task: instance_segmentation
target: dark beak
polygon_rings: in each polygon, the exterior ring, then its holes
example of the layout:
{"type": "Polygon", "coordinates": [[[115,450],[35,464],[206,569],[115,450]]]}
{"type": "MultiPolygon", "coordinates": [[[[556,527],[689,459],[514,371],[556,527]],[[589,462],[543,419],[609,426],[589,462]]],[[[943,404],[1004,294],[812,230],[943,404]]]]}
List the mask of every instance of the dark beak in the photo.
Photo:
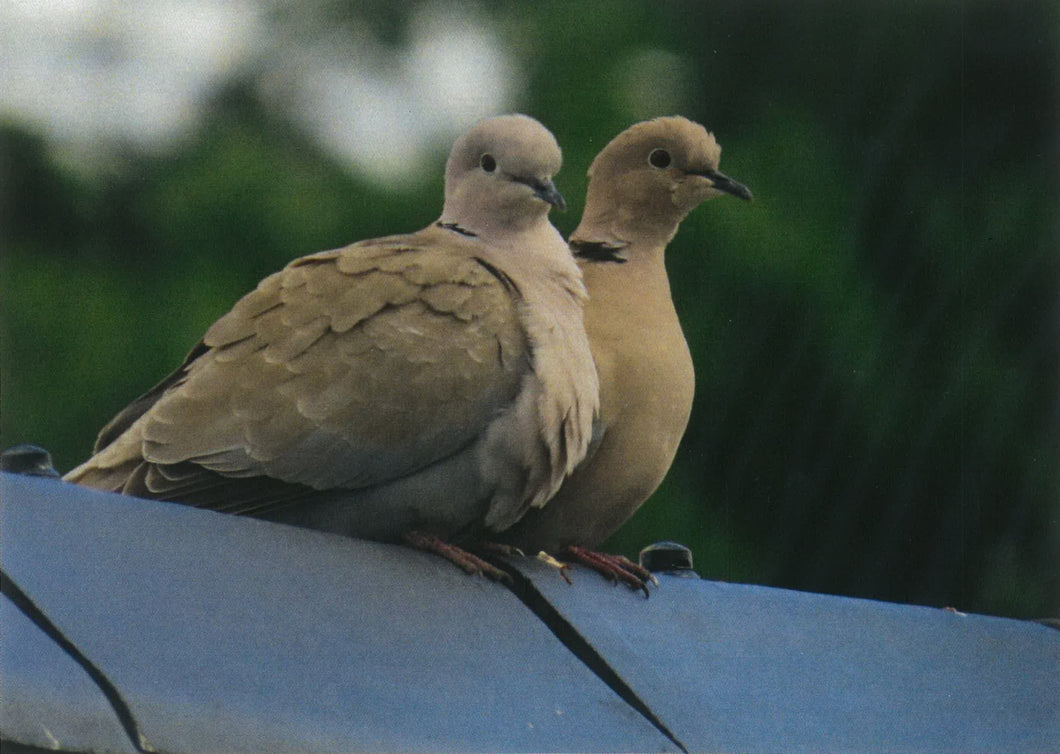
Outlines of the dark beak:
{"type": "Polygon", "coordinates": [[[705,177],[711,181],[713,187],[717,190],[747,201],[753,201],[753,196],[751,191],[747,187],[717,171],[708,169],[703,171],[697,171],[695,174],[705,177]]]}
{"type": "Polygon", "coordinates": [[[530,179],[523,181],[534,190],[534,195],[546,202],[552,205],[562,212],[566,211],[567,207],[566,201],[562,195],[557,189],[551,180],[542,181],[537,179],[530,179]]]}

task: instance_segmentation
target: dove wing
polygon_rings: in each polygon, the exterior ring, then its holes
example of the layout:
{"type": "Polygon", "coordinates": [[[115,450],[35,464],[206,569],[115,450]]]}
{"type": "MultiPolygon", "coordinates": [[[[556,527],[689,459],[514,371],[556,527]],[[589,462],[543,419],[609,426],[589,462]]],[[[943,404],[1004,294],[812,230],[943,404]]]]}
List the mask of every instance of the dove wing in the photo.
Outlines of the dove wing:
{"type": "Polygon", "coordinates": [[[517,295],[508,278],[453,239],[448,231],[430,229],[412,236],[384,238],[302,258],[266,279],[211,327],[180,370],[125,410],[101,434],[102,451],[69,476],[77,480],[92,470],[129,469],[133,460],[170,471],[151,475],[151,496],[180,499],[182,491],[195,492],[197,505],[227,507],[223,493],[212,503],[202,490],[235,478],[262,477],[311,490],[364,488],[412,474],[471,445],[514,402],[531,367],[528,342],[516,311],[517,295]]]}

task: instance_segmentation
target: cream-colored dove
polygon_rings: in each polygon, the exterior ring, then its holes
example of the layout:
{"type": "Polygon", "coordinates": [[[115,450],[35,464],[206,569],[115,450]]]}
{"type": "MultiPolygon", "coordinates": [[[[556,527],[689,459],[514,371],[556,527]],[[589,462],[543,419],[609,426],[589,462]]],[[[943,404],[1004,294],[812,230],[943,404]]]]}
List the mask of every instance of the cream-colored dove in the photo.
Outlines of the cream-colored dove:
{"type": "Polygon", "coordinates": [[[584,215],[568,242],[582,269],[589,297],[585,310],[586,326],[600,381],[600,441],[546,507],[531,511],[501,538],[528,551],[566,552],[593,565],[593,556],[615,557],[583,552],[605,541],[657,489],[669,469],[688,422],[694,391],[693,363],[672,300],[663,255],[683,219],[705,200],[724,192],[750,201],[751,191],[717,171],[721,148],[703,127],[682,117],[666,117],[636,124],[608,143],[591,164],[584,215]]]}
{"type": "Polygon", "coordinates": [[[65,477],[80,484],[379,540],[400,540],[451,555],[441,540],[472,541],[509,527],[530,508],[545,504],[587,452],[598,405],[598,382],[583,325],[583,279],[566,243],[548,220],[548,210],[564,201],[550,180],[561,166],[561,152],[552,134],[533,118],[516,114],[484,120],[455,142],[446,167],[444,208],[440,220],[419,232],[370,240],[298,259],[263,281],[212,326],[176,372],[124,410],[101,432],[92,457],[65,477]]]}

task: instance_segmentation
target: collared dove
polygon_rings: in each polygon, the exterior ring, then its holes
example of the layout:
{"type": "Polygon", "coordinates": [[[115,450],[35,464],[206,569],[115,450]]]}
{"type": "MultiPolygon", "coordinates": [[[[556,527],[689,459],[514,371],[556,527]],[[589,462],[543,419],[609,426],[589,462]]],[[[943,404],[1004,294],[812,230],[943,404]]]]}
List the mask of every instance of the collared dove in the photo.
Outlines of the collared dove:
{"type": "Polygon", "coordinates": [[[532,510],[500,538],[505,542],[530,551],[562,552],[635,585],[642,573],[623,574],[615,571],[615,557],[587,551],[603,542],[657,489],[669,469],[688,422],[694,391],[693,363],[672,301],[663,255],[683,219],[704,201],[723,192],[750,201],[751,191],[717,171],[721,148],[703,126],[680,117],[666,117],[635,124],[608,143],[591,164],[584,215],[568,242],[582,270],[589,295],[585,310],[585,323],[600,382],[600,439],[586,459],[564,483],[555,497],[543,508],[532,510]]]}
{"type": "Polygon", "coordinates": [[[588,451],[598,405],[598,383],[583,323],[584,282],[566,243],[547,219],[550,208],[565,205],[551,179],[561,166],[561,152],[552,134],[531,117],[514,115],[484,120],[455,142],[446,166],[444,207],[439,221],[415,233],[371,240],[297,259],[259,284],[209,329],[177,371],[121,412],[101,431],[92,457],[64,477],[79,484],[384,541],[401,541],[439,552],[471,571],[497,572],[447,543],[477,540],[507,528],[531,508],[545,504],[588,451]]]}

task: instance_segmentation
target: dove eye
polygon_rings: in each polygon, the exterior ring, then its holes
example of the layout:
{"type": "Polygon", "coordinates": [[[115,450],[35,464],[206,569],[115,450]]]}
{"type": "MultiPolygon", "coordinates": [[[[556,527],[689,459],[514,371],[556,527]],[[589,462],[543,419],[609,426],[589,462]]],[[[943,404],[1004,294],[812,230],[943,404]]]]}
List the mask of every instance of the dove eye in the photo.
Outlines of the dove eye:
{"type": "Polygon", "coordinates": [[[487,173],[493,173],[497,167],[496,160],[489,153],[484,153],[480,158],[480,167],[487,173]]]}
{"type": "Polygon", "coordinates": [[[670,166],[672,159],[670,153],[664,149],[658,148],[653,150],[649,155],[649,163],[654,167],[662,169],[670,166]]]}

